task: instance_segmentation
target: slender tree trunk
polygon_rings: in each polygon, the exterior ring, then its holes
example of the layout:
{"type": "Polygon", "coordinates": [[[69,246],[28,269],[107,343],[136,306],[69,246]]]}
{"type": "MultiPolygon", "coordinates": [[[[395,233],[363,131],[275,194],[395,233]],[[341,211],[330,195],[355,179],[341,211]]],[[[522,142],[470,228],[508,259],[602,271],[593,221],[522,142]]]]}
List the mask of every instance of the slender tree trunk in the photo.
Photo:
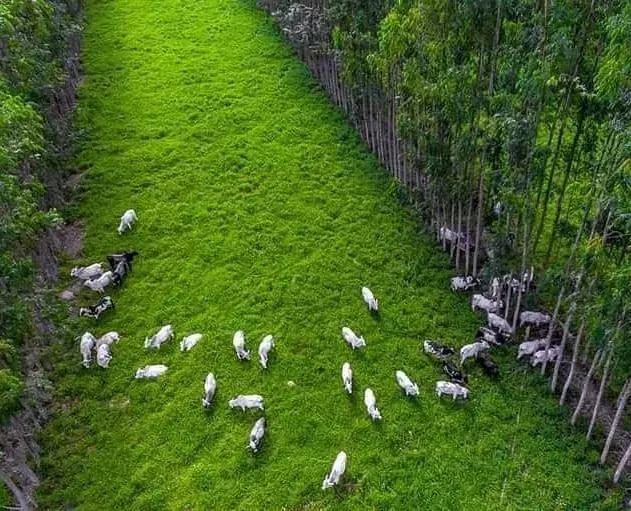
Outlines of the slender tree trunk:
{"type": "Polygon", "coordinates": [[[482,216],[484,201],[484,162],[483,160],[480,169],[478,196],[476,230],[475,243],[474,247],[473,262],[473,268],[472,273],[474,277],[477,277],[478,271],[478,259],[481,240],[482,222],[482,216]]]}
{"type": "MultiPolygon", "coordinates": [[[[545,349],[547,354],[550,347],[553,334],[556,324],[560,308],[564,295],[565,291],[565,287],[563,285],[558,296],[553,315],[548,328],[548,333],[546,339],[545,349]]],[[[547,367],[547,357],[544,357],[541,370],[541,374],[545,376],[545,371],[547,367]]]]}
{"type": "Polygon", "coordinates": [[[628,400],[631,395],[631,378],[625,382],[618,399],[616,412],[608,434],[600,459],[600,464],[603,465],[606,461],[614,437],[619,423],[621,419],[628,400]]]}
{"type": "Polygon", "coordinates": [[[603,352],[602,349],[598,349],[595,354],[587,374],[583,383],[582,389],[577,405],[570,421],[573,426],[576,422],[579,416],[584,403],[591,379],[594,372],[599,366],[602,360],[602,356],[603,352]]]}
{"type": "Polygon", "coordinates": [[[559,403],[560,405],[564,404],[566,397],[575,373],[580,345],[581,340],[585,326],[585,319],[583,319],[579,328],[576,339],[574,344],[573,353],[570,370],[566,380],[564,384],[559,403]]]}
{"type": "MultiPolygon", "coordinates": [[[[457,227],[457,232],[461,234],[462,224],[462,202],[460,198],[458,200],[457,227]]],[[[458,271],[460,270],[460,255],[461,249],[460,240],[457,241],[456,248],[456,259],[455,264],[458,271]]]]}
{"type": "Polygon", "coordinates": [[[591,438],[598,414],[603,395],[608,379],[611,363],[613,356],[613,347],[609,347],[609,353],[606,360],[596,401],[594,405],[592,415],[586,437],[588,440],[591,438]]]}
{"type": "Polygon", "coordinates": [[[614,474],[613,481],[616,485],[618,483],[627,463],[631,457],[631,442],[630,442],[625,452],[618,465],[614,474]]]}
{"type": "Polygon", "coordinates": [[[560,368],[564,354],[567,340],[571,324],[576,308],[576,303],[574,302],[570,307],[564,326],[562,338],[559,348],[554,368],[553,375],[550,386],[552,392],[555,392],[560,368]]]}

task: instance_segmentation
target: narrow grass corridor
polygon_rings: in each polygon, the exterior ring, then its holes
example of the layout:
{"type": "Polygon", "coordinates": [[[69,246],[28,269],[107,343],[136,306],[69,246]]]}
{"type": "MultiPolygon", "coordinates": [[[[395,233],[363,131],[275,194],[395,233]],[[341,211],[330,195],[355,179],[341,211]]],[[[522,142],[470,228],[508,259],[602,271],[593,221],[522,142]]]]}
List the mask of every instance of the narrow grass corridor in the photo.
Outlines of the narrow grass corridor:
{"type": "MultiPolygon", "coordinates": [[[[110,292],[117,309],[99,321],[82,320],[74,333],[118,331],[123,339],[113,347],[110,369],[82,368],[77,343],[70,337],[55,351],[56,414],[42,436],[44,451],[41,509],[215,510],[260,509],[588,510],[600,500],[602,490],[589,467],[596,455],[569,425],[541,380],[514,363],[512,351],[497,352],[503,378],[491,383],[470,361],[471,401],[454,403],[434,396],[434,383],[443,377],[440,366],[420,352],[422,339],[437,339],[458,347],[470,341],[481,319],[470,312],[467,298],[449,291],[450,264],[399,199],[398,190],[284,43],[269,19],[249,0],[88,0],[84,55],[86,78],[81,94],[78,125],[83,131],[77,162],[85,167],[78,215],[86,221],[85,263],[103,260],[107,253],[134,249],[141,253],[122,289],[110,292]],[[248,434],[259,414],[229,410],[227,401],[239,393],[260,393],[265,399],[268,430],[262,451],[254,456],[246,449],[248,434]],[[321,483],[338,451],[348,452],[346,486],[323,493],[321,483]],[[143,339],[168,322],[175,327],[176,339],[157,351],[144,350],[143,339]],[[393,377],[396,369],[404,369],[422,388],[418,401],[404,399],[393,377]],[[276,349],[265,372],[256,361],[256,345],[267,332],[276,336],[276,349]],[[254,360],[238,363],[231,346],[232,334],[241,328],[246,334],[254,360]],[[384,421],[372,424],[363,406],[363,390],[369,385],[375,392],[384,421]],[[211,370],[219,382],[212,411],[201,409],[204,377],[211,370]],[[161,362],[170,370],[156,381],[133,380],[136,368],[161,362]],[[382,314],[371,318],[361,300],[360,286],[368,285],[379,298],[382,314]],[[343,325],[366,337],[367,348],[352,353],[340,336],[343,325]],[[132,231],[120,237],[116,231],[120,215],[132,207],[140,219],[132,231]],[[355,371],[355,390],[351,398],[344,393],[339,371],[346,360],[355,371]],[[190,353],[179,352],[179,339],[197,330],[205,337],[190,353]]],[[[94,303],[94,294],[86,290],[80,303],[94,303]]]]}

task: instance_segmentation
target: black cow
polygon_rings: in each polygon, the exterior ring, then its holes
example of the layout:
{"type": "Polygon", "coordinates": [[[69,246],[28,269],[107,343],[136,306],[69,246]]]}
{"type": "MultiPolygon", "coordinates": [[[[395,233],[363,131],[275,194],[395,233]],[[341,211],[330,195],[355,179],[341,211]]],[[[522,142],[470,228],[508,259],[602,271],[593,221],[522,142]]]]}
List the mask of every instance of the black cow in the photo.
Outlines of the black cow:
{"type": "Polygon", "coordinates": [[[89,317],[97,319],[106,311],[114,308],[114,302],[109,296],[105,296],[100,299],[94,306],[81,307],[79,310],[79,316],[85,317],[89,317]]]}
{"type": "Polygon", "coordinates": [[[457,384],[464,385],[468,382],[468,378],[466,374],[455,365],[448,361],[443,364],[443,370],[447,375],[452,382],[457,384]]]}
{"type": "Polygon", "coordinates": [[[134,258],[140,254],[136,251],[129,252],[125,252],[118,254],[107,255],[107,259],[111,269],[114,273],[119,262],[124,261],[128,267],[128,271],[131,271],[132,263],[134,258]]]}
{"type": "Polygon", "coordinates": [[[477,363],[479,364],[486,375],[490,377],[495,378],[499,376],[499,368],[488,353],[483,351],[484,352],[480,352],[476,358],[477,363]]]}

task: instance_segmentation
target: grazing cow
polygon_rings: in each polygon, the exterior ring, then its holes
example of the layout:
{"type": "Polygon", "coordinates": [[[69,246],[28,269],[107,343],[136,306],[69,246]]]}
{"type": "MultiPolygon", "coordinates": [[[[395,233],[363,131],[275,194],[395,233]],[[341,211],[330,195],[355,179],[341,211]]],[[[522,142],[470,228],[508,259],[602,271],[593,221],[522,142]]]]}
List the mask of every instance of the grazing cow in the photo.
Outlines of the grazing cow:
{"type": "Polygon", "coordinates": [[[509,339],[504,335],[491,329],[484,327],[480,327],[476,334],[476,340],[483,340],[487,342],[492,345],[499,346],[504,345],[509,339]]]}
{"type": "Polygon", "coordinates": [[[487,298],[480,294],[474,294],[472,297],[471,306],[472,310],[481,309],[487,312],[497,312],[503,305],[502,301],[495,301],[487,298]]]}
{"type": "Polygon", "coordinates": [[[149,378],[156,378],[160,376],[165,373],[169,368],[165,365],[161,364],[155,365],[148,365],[142,368],[137,369],[135,376],[136,379],[149,378]]]}
{"type": "Polygon", "coordinates": [[[180,343],[180,351],[185,352],[189,351],[202,339],[203,335],[199,333],[195,333],[188,336],[185,336],[180,343]]]}
{"type": "Polygon", "coordinates": [[[520,315],[520,327],[526,324],[530,325],[534,325],[536,327],[549,324],[552,320],[552,317],[549,315],[544,313],[531,311],[523,311],[520,315]]]}
{"type": "Polygon", "coordinates": [[[204,396],[202,400],[202,404],[204,408],[210,408],[216,389],[216,380],[212,372],[208,374],[205,380],[204,387],[204,396]]]}
{"type": "Polygon", "coordinates": [[[322,489],[325,490],[334,486],[338,484],[344,473],[345,472],[347,457],[346,453],[344,451],[340,451],[337,456],[332,466],[331,472],[326,476],[324,480],[322,485],[322,489]]]}
{"type": "Polygon", "coordinates": [[[362,287],[361,291],[364,302],[367,304],[369,311],[374,312],[378,312],[378,302],[375,298],[371,290],[366,287],[362,287]]]}
{"type": "Polygon", "coordinates": [[[532,358],[531,366],[534,367],[539,364],[541,364],[546,361],[549,362],[556,360],[559,352],[559,347],[550,347],[549,349],[545,349],[535,352],[532,358]]]}
{"type": "Polygon", "coordinates": [[[489,312],[487,316],[487,322],[490,327],[496,329],[501,333],[504,333],[510,336],[513,332],[512,333],[512,328],[506,320],[499,316],[491,312],[489,312]]]}
{"type": "Polygon", "coordinates": [[[258,349],[259,359],[261,366],[265,369],[267,368],[269,352],[275,347],[274,339],[272,335],[266,335],[263,339],[259,345],[258,349]]]}
{"type": "Polygon", "coordinates": [[[94,291],[101,293],[103,293],[105,288],[113,282],[113,274],[111,271],[107,271],[97,278],[92,280],[86,280],[83,285],[94,291]]]}
{"type": "Polygon", "coordinates": [[[443,359],[448,358],[455,354],[455,352],[452,348],[430,340],[424,340],[423,346],[424,352],[429,354],[433,356],[438,359],[443,359]]]}
{"type": "Polygon", "coordinates": [[[92,318],[97,319],[105,312],[110,309],[114,309],[114,303],[110,296],[106,296],[99,299],[97,303],[93,306],[81,307],[79,310],[79,317],[88,317],[92,318]]]}
{"type": "Polygon", "coordinates": [[[461,366],[467,358],[474,357],[478,355],[481,351],[486,350],[490,348],[489,344],[485,340],[476,342],[463,346],[460,350],[461,362],[461,366]]]}
{"type": "Polygon", "coordinates": [[[452,291],[467,291],[479,285],[480,281],[471,276],[462,277],[460,276],[451,278],[451,286],[452,291]]]}
{"type": "Polygon", "coordinates": [[[468,378],[466,374],[454,364],[448,361],[443,364],[443,370],[449,378],[451,382],[463,385],[468,382],[468,378]]]}
{"type": "Polygon", "coordinates": [[[480,352],[476,358],[476,362],[480,365],[485,374],[493,378],[499,376],[499,367],[492,358],[487,352],[480,352]]]}
{"type": "Polygon", "coordinates": [[[82,364],[85,368],[89,368],[92,358],[92,351],[95,346],[97,341],[95,337],[89,332],[85,332],[80,339],[80,352],[82,356],[82,364]]]}
{"type": "Polygon", "coordinates": [[[174,331],[172,325],[169,324],[162,327],[160,329],[154,336],[150,337],[146,337],[144,345],[145,348],[160,348],[162,344],[169,340],[174,338],[174,331]]]}
{"type": "Polygon", "coordinates": [[[99,345],[97,351],[97,365],[103,368],[108,368],[110,362],[112,358],[110,351],[110,345],[106,343],[102,343],[104,344],[99,345]]]}
{"type": "Polygon", "coordinates": [[[233,337],[233,346],[238,360],[250,360],[250,352],[246,350],[245,345],[245,335],[243,331],[236,331],[233,337]]]}
{"type": "Polygon", "coordinates": [[[133,209],[128,209],[121,217],[119,226],[117,230],[119,235],[121,235],[127,230],[131,230],[134,222],[138,219],[136,214],[133,209]]]}
{"type": "Polygon", "coordinates": [[[463,399],[467,399],[469,394],[469,390],[465,387],[459,384],[450,382],[442,381],[438,381],[436,384],[436,393],[439,397],[444,394],[451,395],[454,401],[459,397],[462,397],[463,399]]]}
{"type": "Polygon", "coordinates": [[[347,327],[342,327],[342,335],[345,341],[351,346],[353,350],[357,348],[361,348],[367,345],[363,337],[358,337],[351,329],[347,327]]]}
{"type": "Polygon", "coordinates": [[[247,409],[255,409],[264,410],[264,404],[263,397],[259,395],[239,395],[235,398],[230,400],[229,403],[230,408],[240,408],[243,412],[247,409]]]}
{"type": "Polygon", "coordinates": [[[498,277],[494,277],[491,282],[490,288],[490,292],[492,299],[496,300],[499,299],[501,291],[501,282],[499,278],[498,277]]]}
{"type": "Polygon", "coordinates": [[[406,373],[398,369],[395,374],[398,385],[404,390],[406,396],[419,396],[419,389],[418,385],[411,380],[406,374],[406,373]]]}
{"type": "Polygon", "coordinates": [[[546,339],[534,339],[536,340],[528,341],[524,342],[519,345],[517,358],[518,360],[525,355],[528,356],[533,354],[541,348],[545,347],[546,343],[546,339]]]}
{"type": "Polygon", "coordinates": [[[376,405],[376,400],[373,390],[367,387],[364,394],[364,403],[367,409],[369,415],[373,421],[377,420],[381,420],[382,418],[378,409],[376,405]]]}
{"type": "Polygon", "coordinates": [[[453,231],[446,227],[441,227],[439,233],[439,238],[442,242],[444,240],[450,242],[454,242],[458,241],[458,240],[461,235],[462,234],[455,231],[453,231]]]}
{"type": "Polygon", "coordinates": [[[120,336],[117,332],[113,331],[105,334],[96,341],[96,345],[97,351],[100,346],[105,344],[109,346],[114,343],[120,341],[120,336]]]}
{"type": "Polygon", "coordinates": [[[346,362],[342,365],[342,378],[344,386],[348,394],[352,394],[352,387],[353,383],[352,382],[353,374],[352,369],[350,363],[346,362]]]}
{"type": "Polygon", "coordinates": [[[257,419],[250,433],[249,442],[249,446],[252,451],[256,453],[260,447],[265,433],[265,429],[266,421],[264,417],[257,419]]]}
{"type": "Polygon", "coordinates": [[[113,271],[112,280],[114,286],[118,287],[122,285],[122,281],[125,276],[129,271],[129,267],[128,263],[124,260],[120,260],[116,265],[113,271]]]}
{"type": "Polygon", "coordinates": [[[70,275],[81,280],[89,280],[97,278],[103,274],[103,269],[101,263],[95,263],[85,267],[75,267],[71,269],[70,275]]]}
{"type": "Polygon", "coordinates": [[[107,255],[107,259],[111,270],[114,271],[116,267],[120,261],[124,261],[127,265],[129,272],[132,268],[132,263],[134,258],[140,254],[136,251],[132,251],[130,252],[125,252],[118,254],[107,255]]]}

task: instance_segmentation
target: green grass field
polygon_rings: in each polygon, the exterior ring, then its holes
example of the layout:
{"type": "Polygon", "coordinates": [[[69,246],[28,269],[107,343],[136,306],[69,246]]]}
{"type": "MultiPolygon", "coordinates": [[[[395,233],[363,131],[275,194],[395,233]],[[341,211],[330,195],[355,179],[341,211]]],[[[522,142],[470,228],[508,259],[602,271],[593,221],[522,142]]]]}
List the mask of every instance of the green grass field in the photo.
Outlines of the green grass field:
{"type": "MultiPolygon", "coordinates": [[[[109,370],[81,368],[77,343],[70,337],[55,351],[57,414],[43,433],[41,508],[90,510],[273,509],[581,510],[595,509],[604,494],[590,465],[596,456],[545,391],[543,381],[514,363],[512,352],[496,353],[504,375],[494,384],[471,366],[471,400],[460,404],[432,394],[441,369],[420,352],[420,341],[431,337],[459,346],[470,341],[480,319],[468,310],[468,298],[449,292],[450,263],[398,199],[397,189],[293,55],[265,15],[249,0],[186,1],[182,0],[95,0],[88,2],[84,57],[87,78],[80,97],[79,126],[87,132],[77,162],[88,167],[78,208],[87,225],[84,263],[103,259],[106,253],[134,248],[141,254],[122,290],[111,292],[118,309],[97,323],[86,320],[77,325],[76,335],[87,329],[98,335],[114,329],[122,334],[109,370]],[[246,449],[248,433],[259,414],[230,411],[226,401],[238,393],[260,393],[265,397],[268,432],[262,452],[254,456],[246,449]],[[263,334],[273,333],[278,343],[265,372],[256,362],[237,363],[230,342],[236,329],[244,329],[254,352],[263,334]],[[168,322],[174,324],[177,338],[199,330],[206,336],[190,353],[182,354],[174,341],[151,353],[143,348],[143,339],[168,322]],[[338,451],[344,449],[349,457],[344,487],[324,493],[319,487],[338,451]],[[400,367],[422,386],[418,401],[403,398],[393,376],[400,367]],[[373,425],[366,415],[361,394],[367,385],[374,389],[384,421],[373,425]],[[156,381],[134,381],[134,370],[149,363],[167,363],[170,372],[156,381]],[[210,370],[218,377],[214,409],[206,413],[201,406],[203,380],[210,370]],[[364,335],[369,346],[352,353],[339,336],[344,324],[364,335]],[[140,219],[133,231],[120,238],[115,232],[120,214],[133,206],[140,219]],[[380,300],[382,314],[370,317],[360,297],[360,286],[369,285],[380,300]],[[345,360],[354,365],[356,393],[350,398],[343,391],[339,370],[345,360]]],[[[95,302],[95,296],[86,292],[80,303],[95,302]]]]}

